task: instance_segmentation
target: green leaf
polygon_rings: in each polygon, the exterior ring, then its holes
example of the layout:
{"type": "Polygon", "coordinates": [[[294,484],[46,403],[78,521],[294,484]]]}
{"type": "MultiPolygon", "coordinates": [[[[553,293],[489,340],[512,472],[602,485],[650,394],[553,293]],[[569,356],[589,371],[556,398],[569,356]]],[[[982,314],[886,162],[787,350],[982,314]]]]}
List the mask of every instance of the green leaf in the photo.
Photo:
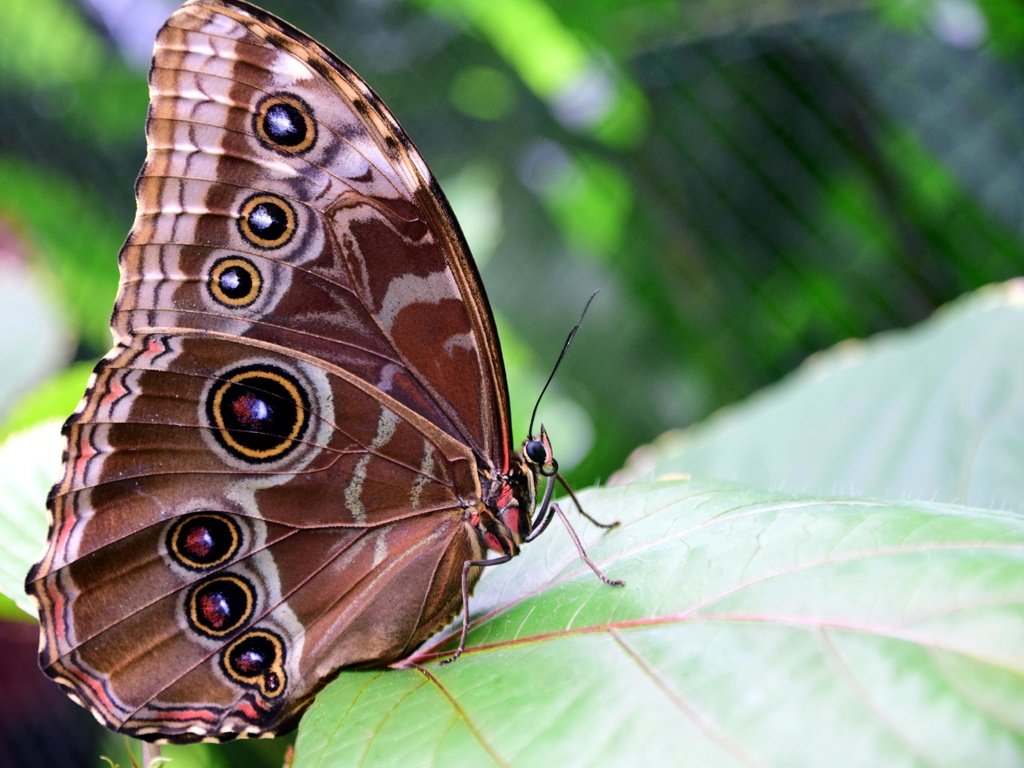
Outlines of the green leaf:
{"type": "Polygon", "coordinates": [[[474,621],[466,655],[452,665],[343,674],[321,694],[300,727],[295,767],[357,765],[598,765],[677,764],[682,754],[690,765],[1019,765],[1024,756],[1024,518],[1014,514],[933,504],[800,499],[705,482],[676,482],[587,492],[584,506],[601,518],[621,517],[624,523],[589,549],[606,573],[628,582],[622,590],[603,586],[581,562],[562,529],[547,533],[512,563],[489,570],[472,602],[474,621]]]}
{"type": "Polygon", "coordinates": [[[0,621],[11,621],[20,622],[33,621],[35,617],[34,614],[29,614],[15,603],[13,599],[4,594],[0,593],[0,621]]]}
{"type": "Polygon", "coordinates": [[[32,428],[16,433],[0,444],[0,464],[5,468],[0,492],[0,591],[31,616],[36,616],[36,607],[24,592],[24,581],[29,567],[42,555],[47,529],[46,498],[50,488],[59,476],[63,439],[60,432],[61,420],[43,422],[32,428]]]}
{"type": "Polygon", "coordinates": [[[670,433],[637,452],[613,482],[676,473],[711,476],[764,488],[787,488],[806,493],[926,499],[1024,511],[1024,357],[1014,353],[1024,335],[1024,281],[1020,279],[974,292],[943,309],[927,322],[908,331],[886,333],[864,342],[847,342],[815,357],[785,381],[691,429],[670,433]]]}
{"type": "Polygon", "coordinates": [[[64,324],[59,304],[37,261],[31,257],[27,244],[19,239],[0,221],[0,327],[9,329],[0,339],[0,368],[3,372],[0,382],[0,417],[6,417],[12,403],[37,387],[39,381],[61,367],[71,356],[74,346],[70,334],[64,324]]]}
{"type": "Polygon", "coordinates": [[[576,130],[585,130],[607,145],[618,147],[636,146],[646,134],[649,108],[642,92],[622,71],[594,54],[587,43],[565,24],[550,4],[536,0],[507,0],[502,3],[482,3],[475,0],[420,0],[420,4],[435,12],[472,25],[506,60],[531,90],[546,101],[563,123],[576,130]]]}
{"type": "Polygon", "coordinates": [[[5,23],[0,29],[0,65],[4,81],[14,80],[27,87],[38,88],[43,85],[78,79],[92,74],[102,67],[104,54],[101,44],[79,13],[70,13],[65,3],[58,0],[9,0],[5,6],[5,23]]]}
{"type": "MultiPolygon", "coordinates": [[[[1024,759],[1024,515],[933,503],[806,497],[738,488],[720,481],[676,481],[590,491],[581,497],[591,515],[624,523],[608,534],[578,522],[592,557],[611,576],[628,582],[622,590],[603,586],[584,565],[558,522],[511,563],[488,571],[471,603],[474,622],[467,653],[458,663],[440,668],[436,656],[451,649],[456,630],[448,630],[407,669],[344,673],[323,691],[301,726],[295,767],[351,764],[600,765],[677,763],[681,754],[693,765],[1020,765],[1024,759]]],[[[1020,285],[1007,285],[957,305],[918,331],[861,344],[854,357],[797,377],[808,389],[790,402],[789,421],[762,421],[758,405],[786,395],[786,385],[739,410],[762,428],[800,425],[814,414],[831,414],[833,428],[865,418],[875,435],[845,460],[959,455],[964,434],[977,430],[987,437],[1013,422],[1015,361],[993,362],[1018,334],[1020,285]],[[934,412],[937,424],[920,417],[880,420],[871,410],[886,389],[897,413],[921,414],[959,393],[960,427],[949,425],[949,405],[934,412]],[[861,372],[847,390],[823,386],[861,372]],[[836,397],[829,409],[815,400],[836,397]]],[[[46,526],[42,500],[55,476],[61,447],[57,421],[14,435],[0,449],[6,471],[0,509],[2,590],[20,601],[23,574],[41,550],[46,526]]],[[[986,449],[992,465],[1019,466],[1012,434],[986,449]]],[[[902,470],[892,496],[906,499],[926,474],[902,470]]],[[[745,459],[755,465],[765,457],[753,452],[745,459]]]]}
{"type": "Polygon", "coordinates": [[[72,412],[82,396],[94,367],[94,362],[74,364],[42,384],[20,400],[9,419],[0,426],[0,439],[45,420],[64,419],[72,412]]]}

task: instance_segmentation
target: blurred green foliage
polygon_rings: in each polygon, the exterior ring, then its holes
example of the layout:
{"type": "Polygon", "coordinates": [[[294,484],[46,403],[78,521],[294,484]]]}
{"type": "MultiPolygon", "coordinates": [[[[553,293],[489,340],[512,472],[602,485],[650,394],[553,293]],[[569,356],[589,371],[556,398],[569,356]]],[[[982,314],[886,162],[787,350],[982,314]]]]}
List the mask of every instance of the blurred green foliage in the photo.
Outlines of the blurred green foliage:
{"type": "MultiPolygon", "coordinates": [[[[436,0],[369,2],[266,0],[267,8],[316,35],[360,71],[398,115],[445,186],[474,246],[508,347],[516,346],[513,395],[518,434],[559,345],[590,292],[603,291],[557,381],[558,397],[541,409],[560,454],[586,454],[571,476],[582,485],[606,477],[631,449],[668,427],[689,423],[781,376],[810,353],[848,337],[910,324],[964,291],[1020,273],[1024,261],[1019,200],[1023,198],[1021,52],[1024,11],[996,2],[757,3],[583,2],[436,0]]],[[[132,182],[144,156],[145,64],[140,55],[173,2],[137,2],[130,21],[98,0],[12,0],[0,42],[0,77],[7,117],[0,143],[0,211],[51,274],[83,360],[94,360],[108,347],[106,324],[117,282],[115,253],[133,218],[132,182]]]]}
{"type": "MultiPolygon", "coordinates": [[[[473,245],[499,324],[509,370],[518,435],[562,341],[592,290],[602,290],[541,412],[560,456],[580,455],[570,477],[581,486],[606,478],[633,448],[670,427],[684,426],[780,377],[813,352],[844,339],[911,324],[965,291],[1022,273],[1024,266],[1024,6],[999,0],[867,0],[863,2],[606,0],[263,0],[262,6],[313,34],[357,69],[399,117],[448,192],[473,245]]],[[[0,138],[0,224],[16,232],[44,289],[56,293],[77,348],[69,357],[93,363],[109,346],[107,322],[117,284],[116,254],[135,213],[132,185],[144,155],[146,51],[172,0],[6,0],[0,31],[0,86],[5,126],[0,138]]],[[[78,396],[56,385],[34,400],[31,413],[69,412],[78,396]]]]}

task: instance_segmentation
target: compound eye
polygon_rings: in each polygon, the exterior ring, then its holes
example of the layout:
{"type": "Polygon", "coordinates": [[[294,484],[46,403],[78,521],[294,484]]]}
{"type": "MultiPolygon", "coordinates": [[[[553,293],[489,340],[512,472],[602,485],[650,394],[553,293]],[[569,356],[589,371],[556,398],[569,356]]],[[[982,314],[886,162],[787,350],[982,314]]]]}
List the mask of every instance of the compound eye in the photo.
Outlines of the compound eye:
{"type": "Polygon", "coordinates": [[[529,439],[526,443],[524,449],[527,458],[533,463],[539,465],[543,465],[548,459],[547,449],[542,441],[537,439],[529,439]]]}

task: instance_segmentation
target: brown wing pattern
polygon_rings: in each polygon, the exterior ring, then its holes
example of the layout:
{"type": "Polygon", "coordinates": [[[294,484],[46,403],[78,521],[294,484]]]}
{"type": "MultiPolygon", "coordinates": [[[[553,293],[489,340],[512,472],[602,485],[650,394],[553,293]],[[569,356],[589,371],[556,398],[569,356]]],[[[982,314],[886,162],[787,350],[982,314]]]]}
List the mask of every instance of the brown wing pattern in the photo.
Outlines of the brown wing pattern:
{"type": "Polygon", "coordinates": [[[509,463],[507,395],[497,339],[480,282],[450,208],[416,150],[378,98],[347,66],[302,33],[240,1],[192,0],[158,34],[152,71],[147,160],[137,184],[138,216],[120,255],[121,285],[112,320],[116,348],[99,364],[80,408],[68,421],[65,473],[47,501],[52,517],[48,549],[25,583],[40,607],[42,667],[109,726],[147,738],[190,741],[272,733],[288,725],[330,674],[343,666],[392,661],[409,652],[459,608],[462,564],[483,554],[465,516],[480,502],[482,473],[505,470],[509,463]]]}
{"type": "Polygon", "coordinates": [[[310,38],[270,16],[239,4],[198,0],[175,14],[158,36],[152,72],[147,161],[137,185],[138,217],[121,254],[123,281],[113,323],[120,338],[153,329],[190,328],[220,330],[306,352],[343,367],[399,400],[471,447],[481,462],[506,466],[508,441],[506,389],[497,339],[481,285],[450,207],[414,146],[380,100],[354,72],[310,38]],[[255,195],[271,196],[296,219],[286,243],[267,249],[245,237],[239,224],[247,202],[255,195]],[[225,304],[214,282],[217,265],[235,256],[252,262],[262,288],[250,303],[225,304]],[[259,115],[277,105],[280,117],[306,120],[311,145],[298,151],[262,137],[259,115]]]}
{"type": "Polygon", "coordinates": [[[50,496],[53,524],[48,552],[30,576],[29,588],[39,604],[43,638],[41,664],[112,727],[139,735],[184,740],[266,732],[289,722],[331,670],[368,661],[387,662],[407,653],[458,608],[461,563],[479,555],[462,522],[465,499],[480,496],[475,463],[467,448],[405,407],[345,371],[305,355],[216,334],[182,333],[136,336],[101,363],[83,410],[67,424],[68,459],[64,478],[50,496]],[[224,679],[226,641],[262,633],[279,643],[281,690],[275,697],[255,683],[224,679]],[[270,430],[231,430],[219,424],[212,404],[223,389],[222,413],[259,396],[289,419],[270,430]],[[220,560],[193,563],[178,550],[192,546],[182,527],[216,532],[217,525],[232,532],[237,545],[220,560]],[[224,610],[199,603],[203,589],[227,600],[224,610]],[[238,386],[238,370],[258,378],[238,386]],[[272,384],[283,379],[295,388],[275,391],[272,384]],[[210,633],[210,622],[229,627],[222,633],[210,633]],[[264,455],[253,461],[254,446],[264,455]]]}

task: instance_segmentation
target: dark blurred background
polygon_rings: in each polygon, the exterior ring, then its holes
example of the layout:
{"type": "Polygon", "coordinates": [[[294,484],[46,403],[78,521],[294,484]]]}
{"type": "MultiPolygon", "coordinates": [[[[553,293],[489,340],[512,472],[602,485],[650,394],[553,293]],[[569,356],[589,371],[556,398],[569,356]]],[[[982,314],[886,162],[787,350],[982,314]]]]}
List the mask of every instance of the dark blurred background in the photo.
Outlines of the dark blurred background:
{"type": "MultiPolygon", "coordinates": [[[[263,0],[262,6],[312,34],[353,66],[388,103],[445,187],[476,254],[501,330],[519,436],[558,348],[591,292],[602,289],[542,411],[560,459],[578,486],[602,480],[636,447],[670,427],[687,425],[785,375],[811,353],[843,340],[914,323],[962,292],[1024,272],[1024,4],[1007,0],[726,0],[675,2],[664,0],[263,0]]],[[[153,35],[177,3],[162,0],[6,0],[0,26],[0,322],[16,331],[0,334],[0,401],[11,414],[22,396],[73,360],[94,362],[109,346],[107,322],[117,283],[116,254],[134,215],[133,182],[144,157],[145,77],[153,35]]]]}

